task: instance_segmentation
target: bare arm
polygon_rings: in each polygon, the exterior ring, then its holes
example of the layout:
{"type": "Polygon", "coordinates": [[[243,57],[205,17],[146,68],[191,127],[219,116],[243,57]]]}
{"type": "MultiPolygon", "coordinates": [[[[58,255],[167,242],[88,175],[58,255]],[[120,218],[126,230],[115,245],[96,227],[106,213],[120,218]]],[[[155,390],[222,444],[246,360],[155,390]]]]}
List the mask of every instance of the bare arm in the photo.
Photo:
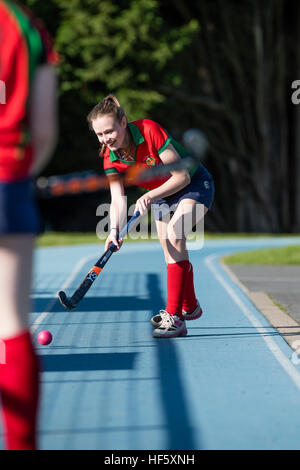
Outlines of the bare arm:
{"type": "Polygon", "coordinates": [[[105,245],[105,249],[107,249],[111,241],[119,248],[121,247],[121,243],[118,243],[118,235],[119,231],[125,223],[126,216],[127,212],[127,204],[126,197],[124,191],[124,186],[121,180],[116,180],[115,178],[111,178],[110,183],[111,200],[110,211],[110,225],[111,229],[110,234],[107,239],[105,245]]]}
{"type": "Polygon", "coordinates": [[[55,69],[52,65],[47,64],[39,67],[36,71],[29,103],[30,128],[34,153],[34,158],[30,172],[32,176],[38,175],[47,164],[51,157],[56,145],[58,132],[57,127],[57,81],[55,69]]]}

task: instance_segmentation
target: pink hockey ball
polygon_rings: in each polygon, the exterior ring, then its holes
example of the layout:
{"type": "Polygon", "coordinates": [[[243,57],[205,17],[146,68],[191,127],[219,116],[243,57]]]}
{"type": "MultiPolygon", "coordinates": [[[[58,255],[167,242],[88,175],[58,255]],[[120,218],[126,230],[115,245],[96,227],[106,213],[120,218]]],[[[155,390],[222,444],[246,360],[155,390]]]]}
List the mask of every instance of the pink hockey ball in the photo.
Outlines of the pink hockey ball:
{"type": "Polygon", "coordinates": [[[43,330],[39,332],[37,338],[38,342],[42,345],[47,345],[51,343],[52,339],[52,335],[49,331],[45,330],[43,330]]]}

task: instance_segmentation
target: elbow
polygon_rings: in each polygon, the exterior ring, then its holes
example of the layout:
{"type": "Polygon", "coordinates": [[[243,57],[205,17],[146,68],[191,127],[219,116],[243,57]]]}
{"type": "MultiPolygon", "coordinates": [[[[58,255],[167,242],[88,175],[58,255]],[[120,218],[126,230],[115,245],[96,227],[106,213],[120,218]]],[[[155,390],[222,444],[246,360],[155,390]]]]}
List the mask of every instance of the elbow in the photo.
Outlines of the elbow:
{"type": "Polygon", "coordinates": [[[188,171],[183,171],[179,176],[178,174],[177,180],[178,190],[182,189],[191,183],[191,179],[190,175],[188,171]]]}
{"type": "Polygon", "coordinates": [[[185,187],[186,186],[191,183],[191,177],[189,173],[187,171],[185,174],[185,181],[184,179],[185,183],[185,187]]]}

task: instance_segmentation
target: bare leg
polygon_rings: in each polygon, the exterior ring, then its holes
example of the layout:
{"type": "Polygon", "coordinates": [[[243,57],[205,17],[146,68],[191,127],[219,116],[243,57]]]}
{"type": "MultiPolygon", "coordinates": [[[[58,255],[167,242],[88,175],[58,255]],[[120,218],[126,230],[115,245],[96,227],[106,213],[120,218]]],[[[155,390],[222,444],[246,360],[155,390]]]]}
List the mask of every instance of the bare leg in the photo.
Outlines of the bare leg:
{"type": "Polygon", "coordinates": [[[20,235],[0,236],[0,338],[4,338],[14,336],[24,329],[28,327],[28,316],[30,309],[30,302],[29,298],[32,276],[32,265],[34,238],[33,234],[25,235],[20,235]]]}
{"type": "Polygon", "coordinates": [[[2,343],[5,361],[0,366],[0,387],[6,447],[9,450],[35,450],[37,446],[36,441],[36,430],[39,393],[39,364],[31,340],[28,317],[30,308],[29,296],[30,292],[32,271],[33,235],[22,235],[0,236],[0,342],[2,343]]]}
{"type": "Polygon", "coordinates": [[[172,218],[167,215],[162,218],[162,220],[156,222],[157,231],[160,242],[164,252],[166,264],[179,262],[184,260],[188,260],[188,252],[186,248],[186,241],[187,237],[191,232],[193,228],[205,215],[208,209],[203,205],[192,199],[184,199],[179,204],[172,218]]]}

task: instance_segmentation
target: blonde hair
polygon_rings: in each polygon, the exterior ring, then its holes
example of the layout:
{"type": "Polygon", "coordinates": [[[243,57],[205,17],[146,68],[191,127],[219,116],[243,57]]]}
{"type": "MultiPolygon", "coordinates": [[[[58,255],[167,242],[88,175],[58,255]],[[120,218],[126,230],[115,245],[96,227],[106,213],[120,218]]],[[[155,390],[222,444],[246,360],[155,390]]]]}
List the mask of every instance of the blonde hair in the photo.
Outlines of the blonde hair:
{"type": "MultiPolygon", "coordinates": [[[[114,95],[110,94],[110,95],[106,96],[102,101],[95,105],[88,115],[87,119],[90,130],[93,130],[92,122],[100,116],[110,114],[114,116],[120,123],[125,115],[127,121],[127,117],[123,109],[120,104],[119,100],[114,95]]],[[[103,143],[99,155],[103,158],[106,147],[103,143]]]]}

